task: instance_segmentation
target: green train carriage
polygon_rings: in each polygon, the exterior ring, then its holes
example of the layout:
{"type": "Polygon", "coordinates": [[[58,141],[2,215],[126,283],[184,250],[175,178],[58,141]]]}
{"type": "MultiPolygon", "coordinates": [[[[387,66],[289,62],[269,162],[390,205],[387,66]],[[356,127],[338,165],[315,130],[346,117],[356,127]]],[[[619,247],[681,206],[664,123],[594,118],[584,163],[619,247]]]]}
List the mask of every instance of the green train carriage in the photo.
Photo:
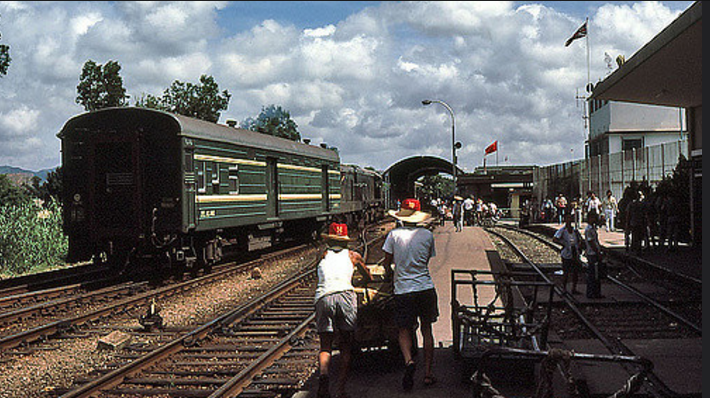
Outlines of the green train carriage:
{"type": "Polygon", "coordinates": [[[141,257],[159,258],[170,266],[182,267],[207,266],[219,259],[223,245],[234,245],[241,250],[252,250],[267,246],[280,239],[313,235],[331,218],[369,205],[342,205],[340,161],[337,151],[164,112],[142,108],[110,108],[76,116],[68,121],[58,135],[62,141],[64,228],[69,238],[69,261],[84,260],[105,252],[113,263],[123,264],[141,257]]]}

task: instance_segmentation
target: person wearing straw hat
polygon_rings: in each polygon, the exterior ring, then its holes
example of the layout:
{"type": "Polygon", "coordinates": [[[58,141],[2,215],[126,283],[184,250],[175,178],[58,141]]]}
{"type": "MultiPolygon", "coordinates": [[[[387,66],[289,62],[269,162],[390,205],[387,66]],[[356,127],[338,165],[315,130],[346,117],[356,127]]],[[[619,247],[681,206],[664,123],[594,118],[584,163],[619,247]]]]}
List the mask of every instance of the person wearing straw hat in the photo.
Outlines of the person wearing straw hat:
{"type": "Polygon", "coordinates": [[[320,340],[319,365],[320,374],[317,398],[330,398],[329,383],[329,370],[332,353],[333,342],[337,332],[342,363],[336,385],[336,397],[346,397],[345,388],[351,361],[351,350],[357,319],[357,297],[352,282],[353,273],[356,268],[368,281],[372,280],[371,274],[367,268],[361,255],[348,249],[348,245],[352,240],[348,235],[347,224],[331,223],[327,234],[321,234],[326,243],[327,247],[317,268],[318,276],[318,283],[315,294],[316,322],[320,340]]]}
{"type": "Polygon", "coordinates": [[[405,372],[402,383],[403,389],[409,392],[413,386],[413,379],[416,368],[412,353],[413,343],[412,333],[416,331],[417,318],[420,322],[424,348],[425,370],[424,384],[428,386],[434,384],[436,380],[432,373],[432,365],[434,349],[432,325],[439,317],[437,293],[428,269],[429,259],[435,256],[435,244],[432,232],[420,226],[431,217],[428,213],[422,212],[419,201],[415,199],[405,199],[398,210],[390,210],[388,214],[402,223],[400,227],[393,229],[387,236],[382,248],[385,253],[383,265],[388,278],[392,276],[394,283],[395,320],[398,330],[398,340],[405,363],[405,372]]]}

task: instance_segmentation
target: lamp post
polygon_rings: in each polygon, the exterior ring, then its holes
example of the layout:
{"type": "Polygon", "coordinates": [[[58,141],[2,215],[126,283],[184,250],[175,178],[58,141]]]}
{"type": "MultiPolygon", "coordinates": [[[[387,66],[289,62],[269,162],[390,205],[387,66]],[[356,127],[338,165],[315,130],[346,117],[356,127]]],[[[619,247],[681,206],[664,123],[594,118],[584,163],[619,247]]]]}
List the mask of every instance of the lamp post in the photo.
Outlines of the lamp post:
{"type": "Polygon", "coordinates": [[[456,194],[457,188],[457,163],[456,154],[457,144],[455,141],[455,118],[454,113],[451,107],[446,103],[442,101],[438,100],[423,100],[422,104],[426,106],[435,103],[441,104],[443,106],[447,109],[451,116],[451,120],[452,124],[451,128],[452,136],[452,172],[454,187],[454,194],[456,194]]]}

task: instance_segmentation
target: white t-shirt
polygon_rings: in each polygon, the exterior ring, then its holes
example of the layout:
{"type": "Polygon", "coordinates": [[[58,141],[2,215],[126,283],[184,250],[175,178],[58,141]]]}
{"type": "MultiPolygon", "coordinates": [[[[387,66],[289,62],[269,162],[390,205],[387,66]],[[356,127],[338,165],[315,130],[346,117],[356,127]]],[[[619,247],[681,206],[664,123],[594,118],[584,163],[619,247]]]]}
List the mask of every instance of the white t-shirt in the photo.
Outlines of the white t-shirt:
{"type": "Polygon", "coordinates": [[[558,229],[554,236],[556,238],[560,239],[563,247],[560,253],[562,258],[568,260],[573,259],[573,252],[572,247],[574,246],[578,249],[577,253],[579,254],[580,243],[578,240],[578,236],[579,234],[577,230],[573,228],[573,231],[570,233],[564,225],[562,228],[558,229]]]}
{"type": "Polygon", "coordinates": [[[468,198],[463,201],[463,209],[466,210],[472,210],[474,206],[474,203],[472,199],[468,198]]]}
{"type": "Polygon", "coordinates": [[[432,232],[425,228],[409,227],[405,226],[390,231],[382,247],[383,251],[393,256],[394,270],[394,294],[402,294],[426,290],[434,288],[434,284],[428,269],[428,260],[436,255],[434,239],[432,232]]]}
{"type": "Polygon", "coordinates": [[[587,256],[600,254],[595,250],[595,246],[592,245],[591,242],[598,242],[598,233],[596,227],[589,225],[587,225],[584,233],[586,242],[587,240],[586,250],[587,256]]]}
{"type": "Polygon", "coordinates": [[[601,201],[596,197],[594,198],[589,198],[587,204],[587,212],[594,210],[599,214],[601,213],[601,201]]]}
{"type": "Polygon", "coordinates": [[[344,249],[339,251],[327,250],[325,255],[318,265],[317,269],[318,275],[318,283],[315,295],[315,301],[328,294],[348,290],[353,290],[352,279],[354,271],[354,266],[350,258],[349,250],[344,249]]]}

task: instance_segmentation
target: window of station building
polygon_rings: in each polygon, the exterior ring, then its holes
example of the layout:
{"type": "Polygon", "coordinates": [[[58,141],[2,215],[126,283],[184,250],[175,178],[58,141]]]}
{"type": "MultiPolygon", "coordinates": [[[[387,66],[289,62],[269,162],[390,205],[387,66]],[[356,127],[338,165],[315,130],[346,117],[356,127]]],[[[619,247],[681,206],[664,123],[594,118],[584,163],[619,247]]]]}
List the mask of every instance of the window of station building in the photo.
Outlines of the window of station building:
{"type": "Polygon", "coordinates": [[[239,186],[238,165],[234,165],[229,167],[229,194],[239,194],[239,186]]]}
{"type": "Polygon", "coordinates": [[[643,138],[638,138],[634,139],[622,139],[622,151],[626,151],[634,149],[639,149],[643,147],[643,138]]]}

